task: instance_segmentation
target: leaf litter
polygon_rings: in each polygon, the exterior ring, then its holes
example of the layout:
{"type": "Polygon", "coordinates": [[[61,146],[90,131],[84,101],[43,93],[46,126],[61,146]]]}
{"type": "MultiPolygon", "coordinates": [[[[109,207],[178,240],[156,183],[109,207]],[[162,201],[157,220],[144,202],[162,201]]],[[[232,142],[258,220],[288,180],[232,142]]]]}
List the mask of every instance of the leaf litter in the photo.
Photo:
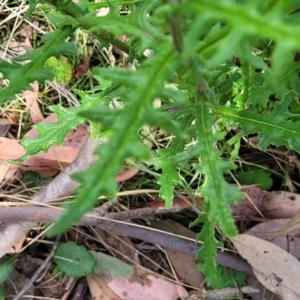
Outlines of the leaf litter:
{"type": "MultiPolygon", "coordinates": [[[[263,216],[274,220],[260,223],[252,227],[247,231],[247,235],[241,235],[231,240],[241,256],[247,259],[258,279],[267,288],[284,299],[300,299],[299,287],[295,281],[298,276],[299,262],[294,258],[300,258],[297,252],[299,235],[299,217],[296,213],[300,208],[300,198],[298,194],[285,191],[268,192],[253,186],[241,189],[249,196],[232,206],[233,215],[237,219],[263,216]]],[[[24,155],[22,148],[16,141],[5,137],[6,131],[1,138],[0,160],[2,160],[0,168],[0,177],[5,184],[10,180],[15,181],[18,170],[38,172],[41,177],[52,176],[63,170],[67,172],[59,175],[52,183],[31,199],[35,202],[47,202],[72,193],[77,184],[71,181],[69,175],[77,170],[81,170],[94,161],[92,141],[87,141],[88,132],[84,126],[80,126],[68,136],[63,146],[55,146],[46,153],[35,155],[18,165],[6,164],[3,160],[18,158],[24,155]],[[76,161],[78,154],[81,148],[87,161],[76,161]]],[[[91,293],[96,299],[113,299],[142,299],[137,297],[142,296],[146,299],[176,299],[180,297],[188,297],[184,289],[179,291],[178,285],[152,275],[147,274],[137,280],[128,280],[124,274],[118,275],[110,263],[99,275],[87,275],[91,293]]],[[[37,225],[30,223],[0,224],[0,240],[1,256],[7,253],[17,252],[15,243],[23,236],[23,241],[27,232],[37,225]]],[[[193,281],[193,275],[188,275],[184,269],[184,265],[189,269],[196,269],[196,260],[193,258],[189,260],[179,253],[171,254],[172,249],[165,249],[169,260],[173,265],[176,275],[187,284],[194,285],[198,288],[202,285],[202,274],[198,271],[201,281],[193,281]]],[[[34,83],[31,91],[24,91],[23,96],[30,110],[30,117],[33,124],[40,122],[44,118],[42,114],[37,100],[38,86],[34,83]]],[[[117,266],[123,265],[121,261],[116,258],[108,256],[117,266]]],[[[36,130],[30,130],[26,135],[30,137],[36,136],[36,130]]],[[[173,228],[179,228],[180,224],[167,220],[173,228]]],[[[30,35],[27,35],[23,46],[32,47],[28,43],[30,35]]],[[[49,116],[49,122],[54,122],[53,118],[54,114],[49,116]]],[[[181,234],[188,237],[193,232],[181,234]]],[[[6,125],[11,122],[5,119],[6,125]]],[[[79,75],[83,77],[83,70],[79,75]]],[[[102,255],[100,260],[105,261],[102,255]]],[[[83,66],[85,71],[88,66],[83,66]]],[[[86,57],[84,63],[87,65],[86,57]]],[[[47,118],[44,122],[48,122],[47,118]]]]}

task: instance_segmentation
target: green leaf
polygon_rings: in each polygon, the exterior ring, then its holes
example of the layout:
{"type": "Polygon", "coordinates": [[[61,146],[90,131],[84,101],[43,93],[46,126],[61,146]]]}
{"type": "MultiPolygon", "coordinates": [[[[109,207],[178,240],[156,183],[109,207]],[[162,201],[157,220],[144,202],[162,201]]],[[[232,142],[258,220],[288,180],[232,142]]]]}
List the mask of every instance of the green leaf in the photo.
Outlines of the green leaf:
{"type": "Polygon", "coordinates": [[[96,261],[90,252],[84,247],[80,246],[73,242],[68,242],[59,245],[57,249],[54,257],[54,261],[58,266],[62,272],[64,272],[67,276],[77,278],[82,277],[88,274],[92,274],[96,265],[96,261]]]}
{"type": "Polygon", "coordinates": [[[211,277],[206,278],[206,281],[207,285],[213,289],[219,289],[233,287],[239,286],[243,286],[245,283],[247,276],[247,274],[239,271],[233,270],[227,271],[229,270],[225,267],[217,265],[217,273],[216,277],[212,279],[211,277]]]}
{"type": "Polygon", "coordinates": [[[197,145],[201,162],[198,167],[199,172],[205,174],[204,184],[198,189],[206,202],[209,202],[208,220],[214,223],[218,223],[223,231],[228,236],[235,236],[237,232],[229,205],[230,204],[243,197],[243,194],[236,188],[228,184],[223,177],[223,173],[235,167],[231,161],[226,161],[221,159],[220,154],[216,149],[216,144],[218,140],[218,135],[212,131],[212,129],[216,119],[215,115],[211,114],[209,106],[201,99],[196,111],[198,135],[198,141],[197,145]],[[218,202],[214,200],[218,198],[218,202]]]}
{"type": "Polygon", "coordinates": [[[135,272],[134,267],[123,262],[115,257],[110,256],[103,253],[99,252],[90,251],[97,263],[94,269],[94,273],[97,274],[103,274],[110,275],[116,277],[116,276],[125,278],[130,279],[130,278],[135,272]]]}
{"type": "Polygon", "coordinates": [[[15,270],[14,263],[14,259],[10,258],[0,259],[0,284],[4,283],[10,276],[13,272],[15,270]]]}
{"type": "Polygon", "coordinates": [[[130,14],[120,16],[119,9],[112,4],[110,4],[110,11],[108,15],[99,17],[94,14],[87,14],[80,18],[73,18],[69,16],[49,16],[51,22],[58,26],[63,26],[70,25],[74,27],[83,27],[89,32],[97,34],[100,30],[104,30],[116,36],[119,36],[123,34],[128,34],[131,36],[135,36],[139,38],[139,52],[141,53],[146,49],[151,49],[155,48],[158,49],[166,39],[149,21],[146,16],[156,3],[150,1],[146,4],[144,3],[138,10],[132,5],[130,14]]]}
{"type": "MultiPolygon", "coordinates": [[[[194,225],[198,223],[204,223],[200,233],[197,236],[197,240],[204,242],[197,253],[196,258],[202,261],[197,265],[201,271],[205,274],[206,278],[209,278],[209,280],[213,280],[217,277],[217,272],[215,259],[217,252],[217,246],[218,242],[215,238],[215,230],[214,225],[208,218],[207,214],[203,214],[198,217],[198,219],[192,223],[194,225]]],[[[205,210],[209,212],[209,204],[205,204],[206,208],[205,210]]]]}
{"type": "Polygon", "coordinates": [[[65,86],[67,86],[71,80],[72,78],[72,65],[70,61],[67,57],[64,56],[60,56],[58,60],[54,57],[50,57],[46,62],[46,66],[52,67],[54,71],[55,77],[55,81],[65,86]]]}
{"type": "Polygon", "coordinates": [[[44,178],[40,177],[37,173],[30,171],[25,171],[22,178],[22,183],[24,184],[28,183],[32,183],[34,187],[39,187],[47,184],[53,179],[49,178],[44,178]]]}
{"type": "MultiPolygon", "coordinates": [[[[173,160],[173,157],[179,152],[183,151],[186,143],[186,139],[180,136],[174,138],[171,144],[168,148],[159,150],[153,162],[157,170],[158,169],[162,169],[162,173],[160,177],[157,182],[161,185],[159,196],[166,201],[166,207],[171,207],[173,203],[174,193],[174,189],[175,185],[181,181],[180,175],[177,169],[176,164],[173,160]]],[[[184,119],[183,130],[184,131],[189,127],[193,119],[189,118],[184,119]]]]}
{"type": "Polygon", "coordinates": [[[245,134],[254,133],[258,133],[259,139],[258,146],[263,150],[270,145],[282,146],[283,145],[300,153],[300,144],[299,140],[300,128],[300,121],[294,122],[290,120],[291,115],[288,110],[289,105],[293,97],[293,93],[291,92],[284,97],[280,102],[277,102],[272,112],[268,114],[258,114],[255,110],[251,109],[240,111],[236,111],[229,108],[216,108],[215,112],[230,121],[240,125],[243,129],[245,134]]]}
{"type": "Polygon", "coordinates": [[[32,127],[37,130],[39,134],[39,137],[31,138],[26,138],[22,139],[19,143],[26,149],[26,154],[13,162],[22,162],[30,156],[34,155],[40,152],[40,151],[47,152],[49,148],[53,145],[61,145],[64,141],[67,133],[72,130],[77,128],[76,127],[85,120],[77,115],[77,113],[80,108],[73,108],[67,109],[59,105],[49,107],[50,110],[56,113],[58,118],[60,121],[47,124],[40,123],[32,127]]]}
{"type": "Polygon", "coordinates": [[[0,105],[7,101],[15,98],[15,95],[25,90],[32,90],[30,84],[37,80],[37,81],[42,82],[46,80],[51,80],[53,77],[53,72],[52,68],[46,68],[45,64],[48,58],[52,56],[57,57],[64,54],[74,55],[76,53],[74,47],[70,44],[64,43],[65,38],[69,36],[72,32],[70,27],[65,27],[52,33],[51,37],[43,46],[36,50],[26,52],[25,54],[15,58],[15,61],[20,61],[31,60],[30,62],[24,65],[13,64],[1,59],[0,60],[0,70],[4,77],[10,81],[9,86],[0,90],[0,105]]]}
{"type": "Polygon", "coordinates": [[[5,297],[3,289],[3,285],[0,285],[0,300],[5,300],[5,297]]]}
{"type": "Polygon", "coordinates": [[[74,178],[83,184],[77,191],[79,195],[74,203],[70,204],[67,208],[67,212],[58,221],[50,231],[52,235],[67,229],[71,223],[79,220],[83,214],[93,209],[99,195],[105,195],[113,198],[117,190],[117,185],[114,178],[117,173],[126,159],[130,157],[139,161],[148,160],[151,156],[151,152],[143,143],[138,134],[139,130],[145,125],[156,124],[161,127],[172,131],[177,134],[181,134],[180,128],[170,120],[170,116],[154,108],[153,103],[154,99],[159,96],[167,78],[172,75],[172,71],[177,66],[174,62],[175,54],[170,47],[164,47],[159,54],[147,61],[146,66],[152,65],[152,68],[146,71],[136,72],[143,78],[142,83],[137,86],[132,87],[131,77],[124,82],[124,70],[116,69],[112,72],[106,69],[102,69],[101,76],[105,76],[107,79],[116,78],[120,71],[120,80],[130,87],[120,95],[125,104],[123,108],[115,110],[110,109],[101,104],[92,109],[79,114],[91,120],[100,122],[103,131],[111,130],[111,135],[108,142],[99,146],[96,152],[101,158],[98,162],[87,171],[76,175],[74,178]]]}
{"type": "Polygon", "coordinates": [[[162,169],[162,173],[160,177],[157,182],[161,185],[159,196],[164,199],[167,207],[171,207],[173,203],[174,193],[174,188],[176,184],[180,182],[180,176],[175,165],[171,160],[171,158],[177,149],[172,147],[167,149],[161,149],[156,157],[158,161],[156,164],[156,168],[162,169]]]}
{"type": "Polygon", "coordinates": [[[238,172],[235,176],[238,180],[240,184],[244,185],[255,184],[262,189],[268,190],[272,187],[273,181],[271,177],[271,173],[266,170],[263,170],[259,168],[253,167],[252,167],[245,171],[238,172]]]}

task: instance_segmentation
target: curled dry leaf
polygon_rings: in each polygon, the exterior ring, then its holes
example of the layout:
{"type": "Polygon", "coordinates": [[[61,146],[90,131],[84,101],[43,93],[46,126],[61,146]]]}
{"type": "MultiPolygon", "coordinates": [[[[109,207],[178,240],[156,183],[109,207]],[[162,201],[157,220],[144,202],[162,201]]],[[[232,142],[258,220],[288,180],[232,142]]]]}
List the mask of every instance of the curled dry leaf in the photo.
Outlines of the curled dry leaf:
{"type": "Polygon", "coordinates": [[[300,277],[300,263],[297,259],[281,248],[271,243],[250,235],[242,234],[232,239],[231,240],[242,257],[246,259],[251,266],[259,281],[268,289],[279,296],[284,300],[295,300],[300,299],[300,281],[296,279],[300,277]]]}

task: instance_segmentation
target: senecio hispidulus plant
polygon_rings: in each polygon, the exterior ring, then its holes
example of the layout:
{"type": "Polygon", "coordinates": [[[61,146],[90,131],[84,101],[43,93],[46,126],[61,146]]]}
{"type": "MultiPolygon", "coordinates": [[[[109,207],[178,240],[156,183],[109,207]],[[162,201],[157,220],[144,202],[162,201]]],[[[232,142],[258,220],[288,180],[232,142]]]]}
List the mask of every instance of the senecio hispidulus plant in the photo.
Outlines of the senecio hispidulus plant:
{"type": "MultiPolygon", "coordinates": [[[[169,207],[172,203],[174,188],[181,185],[180,166],[187,166],[193,160],[194,170],[203,175],[203,180],[197,191],[205,198],[203,212],[195,222],[204,224],[198,238],[204,242],[198,255],[203,261],[201,270],[213,277],[216,273],[215,257],[216,253],[215,225],[219,226],[225,235],[232,237],[238,233],[229,206],[243,195],[240,191],[225,181],[224,175],[235,166],[233,159],[223,157],[217,146],[218,141],[224,138],[226,128],[239,127],[245,135],[251,133],[259,135],[259,148],[264,149],[269,145],[282,145],[300,152],[299,95],[300,91],[299,74],[300,63],[297,52],[300,48],[300,1],[270,0],[265,1],[255,0],[231,0],[213,1],[209,0],[103,1],[98,5],[110,7],[109,15],[97,17],[94,4],[84,1],[78,5],[69,0],[47,0],[57,9],[47,17],[57,29],[45,36],[41,47],[16,57],[12,63],[0,59],[0,71],[10,84],[0,90],[0,104],[13,99],[17,93],[30,88],[29,84],[36,80],[42,82],[53,78],[53,69],[44,65],[49,57],[64,55],[71,56],[77,53],[74,45],[65,41],[79,27],[97,37],[100,41],[111,44],[129,54],[128,59],[135,67],[135,71],[117,67],[111,68],[94,67],[93,72],[97,77],[110,81],[112,86],[92,94],[78,90],[82,105],[71,109],[55,106],[50,108],[60,118],[58,123],[35,126],[41,135],[37,138],[20,140],[27,152],[23,159],[40,151],[46,151],[53,143],[61,144],[67,132],[85,120],[100,124],[103,132],[110,132],[109,141],[99,146],[95,152],[102,158],[88,170],[77,175],[75,179],[82,183],[76,201],[68,206],[68,210],[52,229],[52,235],[65,230],[85,213],[92,209],[100,194],[113,198],[118,188],[114,178],[127,158],[151,164],[162,171],[158,182],[161,187],[160,195],[169,207]],[[152,153],[144,144],[138,132],[145,126],[154,126],[165,130],[174,136],[168,148],[152,153]],[[113,110],[109,108],[107,98],[118,97],[122,103],[122,108],[113,110]],[[121,14],[119,4],[126,5],[131,13],[125,15],[121,14]],[[131,39],[124,44],[117,38],[124,33],[131,39]],[[154,107],[153,100],[159,98],[163,101],[160,108],[154,107]],[[270,105],[270,95],[277,98],[276,104],[270,105]],[[145,49],[151,49],[151,57],[144,57],[145,49]],[[25,64],[19,64],[25,61],[31,61],[25,64]]],[[[30,0],[29,16],[41,0],[30,0]]]]}

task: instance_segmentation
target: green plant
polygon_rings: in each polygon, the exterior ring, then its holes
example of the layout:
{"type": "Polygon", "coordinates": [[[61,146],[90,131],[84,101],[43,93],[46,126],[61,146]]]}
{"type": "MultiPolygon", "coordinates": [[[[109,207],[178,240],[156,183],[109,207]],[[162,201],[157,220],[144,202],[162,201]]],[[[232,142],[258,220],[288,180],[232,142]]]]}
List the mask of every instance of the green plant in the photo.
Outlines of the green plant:
{"type": "MultiPolygon", "coordinates": [[[[111,86],[91,95],[87,92],[78,91],[82,104],[79,108],[67,109],[56,105],[50,109],[58,114],[59,122],[47,125],[36,125],[41,137],[21,140],[28,153],[22,159],[41,151],[45,151],[54,143],[61,144],[66,133],[85,120],[99,124],[102,132],[109,132],[109,141],[96,149],[101,158],[92,168],[74,177],[83,184],[77,191],[77,200],[68,206],[66,213],[56,224],[50,233],[55,234],[66,229],[94,206],[100,194],[113,198],[118,188],[114,177],[128,157],[163,170],[158,182],[161,186],[161,195],[169,207],[172,203],[174,188],[183,184],[179,168],[188,168],[192,165],[204,178],[196,192],[201,194],[205,200],[202,214],[194,223],[204,223],[198,238],[204,242],[198,256],[203,259],[202,270],[213,278],[217,273],[215,261],[217,242],[214,237],[216,223],[228,237],[236,236],[237,230],[228,205],[242,197],[242,193],[226,181],[222,176],[235,166],[234,161],[237,151],[229,159],[219,150],[218,144],[232,127],[240,127],[245,135],[251,133],[259,135],[259,148],[264,149],[270,145],[283,145],[300,153],[299,135],[300,131],[299,108],[299,52],[300,46],[299,1],[270,0],[262,2],[258,0],[226,0],[220,1],[198,0],[125,1],[101,2],[100,6],[108,6],[111,12],[106,16],[99,17],[94,13],[95,6],[83,1],[79,8],[70,0],[47,1],[54,5],[57,10],[48,17],[58,29],[47,35],[42,47],[15,58],[14,64],[0,60],[0,69],[4,77],[10,80],[9,86],[0,91],[0,103],[13,99],[16,93],[29,88],[29,83],[35,80],[43,81],[54,77],[53,69],[44,65],[51,56],[74,55],[77,50],[69,43],[65,43],[65,39],[72,36],[75,29],[80,27],[103,42],[112,44],[128,54],[128,61],[134,64],[136,71],[120,68],[100,68],[96,66],[93,71],[101,87],[101,81],[112,82],[111,86]],[[149,125],[159,127],[174,135],[169,147],[152,153],[143,143],[139,133],[142,128],[149,125]],[[109,109],[109,100],[117,96],[122,104],[120,109],[109,109]],[[130,13],[124,16],[120,13],[119,4],[130,6],[130,13]],[[117,39],[122,33],[130,36],[129,42],[124,43],[117,39]],[[157,97],[162,100],[162,108],[155,108],[153,102],[157,97]],[[144,55],[145,49],[152,50],[149,58],[144,55]],[[31,62],[24,65],[16,64],[27,59],[31,62]]],[[[32,12],[40,0],[30,0],[32,12]]]]}
{"type": "Polygon", "coordinates": [[[14,264],[15,260],[15,257],[11,257],[9,258],[1,259],[0,262],[0,300],[5,299],[3,292],[3,284],[11,275],[14,272],[15,268],[14,264]]]}
{"type": "Polygon", "coordinates": [[[9,258],[1,259],[0,264],[0,285],[1,285],[8,279],[15,269],[14,265],[15,257],[11,257],[9,258]]]}
{"type": "Polygon", "coordinates": [[[54,261],[58,266],[60,270],[70,277],[78,278],[94,272],[94,268],[96,265],[96,261],[92,255],[84,246],[80,246],[73,242],[68,242],[59,245],[57,249],[54,257],[54,261]]]}

